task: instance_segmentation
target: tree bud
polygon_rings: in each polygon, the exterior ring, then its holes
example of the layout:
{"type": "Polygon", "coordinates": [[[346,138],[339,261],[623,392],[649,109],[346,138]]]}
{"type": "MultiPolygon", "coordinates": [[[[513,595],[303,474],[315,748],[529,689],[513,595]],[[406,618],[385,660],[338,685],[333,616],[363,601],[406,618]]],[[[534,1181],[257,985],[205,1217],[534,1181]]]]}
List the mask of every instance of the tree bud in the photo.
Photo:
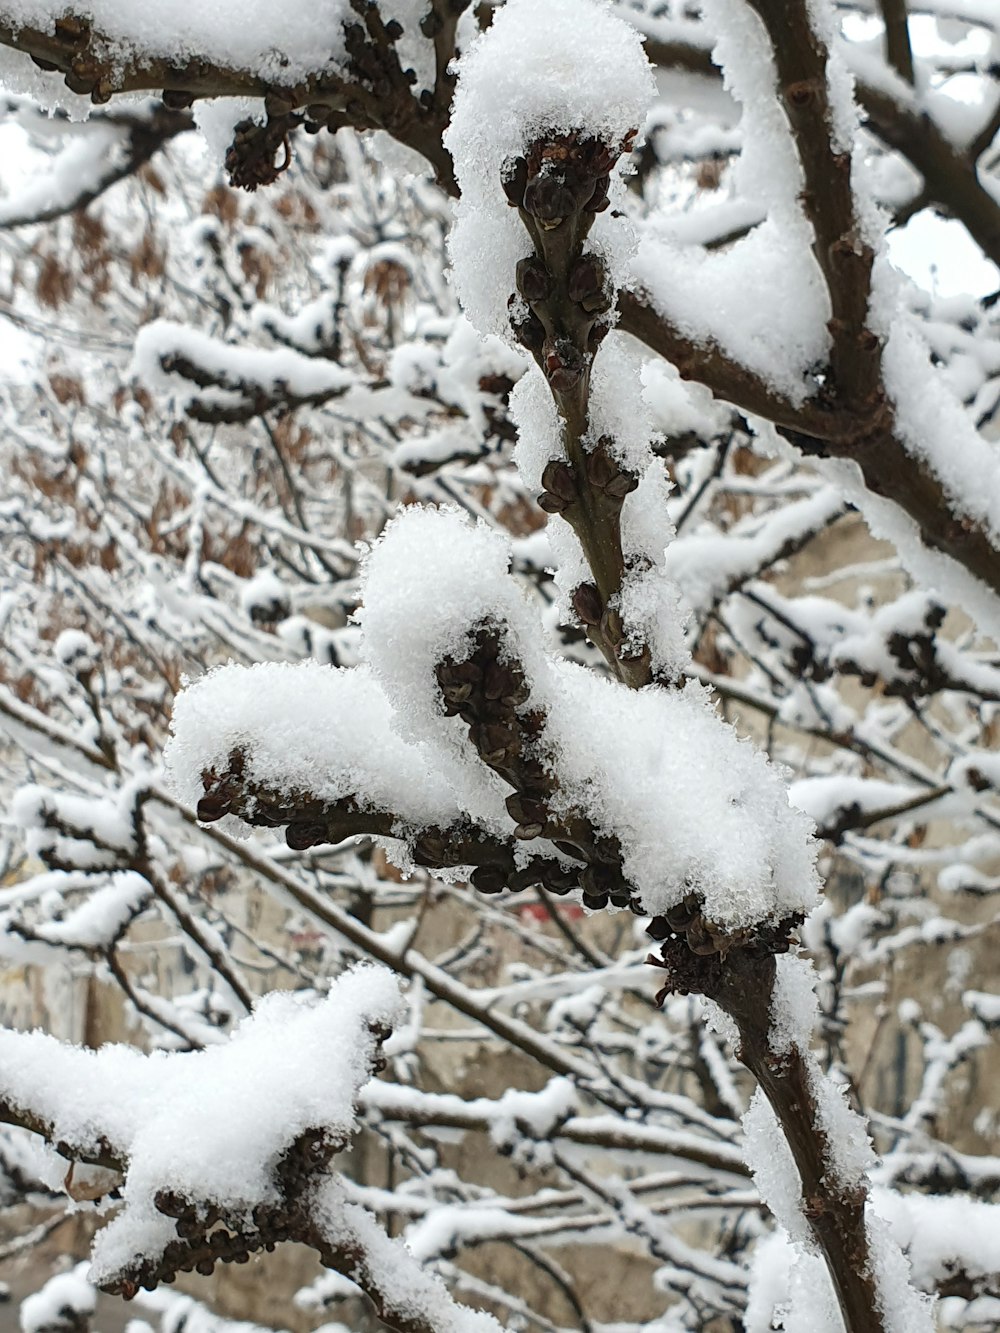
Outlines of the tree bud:
{"type": "Polygon", "coordinates": [[[595,584],[586,581],[577,586],[573,591],[571,598],[573,608],[579,618],[584,625],[593,626],[600,623],[604,610],[603,602],[599,591],[595,584]]]}
{"type": "Polygon", "coordinates": [[[524,157],[518,157],[505,163],[501,173],[501,184],[510,205],[516,207],[522,207],[524,200],[525,189],[527,184],[527,163],[524,157]]]}
{"type": "Polygon", "coordinates": [[[609,205],[608,191],[610,182],[609,177],[605,175],[599,178],[595,183],[593,191],[584,206],[585,211],[597,213],[606,210],[609,205]]]}
{"type": "Polygon", "coordinates": [[[531,256],[518,261],[515,272],[515,280],[518,291],[525,301],[531,304],[544,300],[550,293],[552,285],[551,276],[544,264],[537,257],[531,256]]]}
{"type": "Polygon", "coordinates": [[[566,462],[561,459],[550,459],[542,473],[542,484],[545,489],[569,503],[577,499],[577,486],[572,470],[566,462]]]}
{"type": "Polygon", "coordinates": [[[568,392],[580,382],[586,368],[585,359],[567,339],[559,339],[550,352],[546,355],[544,369],[551,388],[557,393],[568,392]]]}
{"type": "Polygon", "coordinates": [[[553,228],[559,225],[563,219],[576,211],[577,204],[573,193],[563,177],[550,173],[535,175],[527,182],[522,205],[526,211],[536,217],[544,227],[553,228]]]}
{"type": "Polygon", "coordinates": [[[519,320],[511,319],[511,327],[515,337],[528,351],[537,354],[541,352],[545,342],[545,330],[543,324],[534,313],[529,311],[527,317],[519,320]]]}
{"type": "Polygon", "coordinates": [[[498,869],[494,867],[480,867],[472,872],[471,881],[474,888],[483,893],[493,894],[502,892],[506,887],[506,876],[498,869]]]}
{"type": "Polygon", "coordinates": [[[585,254],[576,259],[570,267],[567,279],[567,293],[572,301],[579,303],[586,298],[603,291],[605,279],[605,268],[599,257],[593,254],[585,254]]]}

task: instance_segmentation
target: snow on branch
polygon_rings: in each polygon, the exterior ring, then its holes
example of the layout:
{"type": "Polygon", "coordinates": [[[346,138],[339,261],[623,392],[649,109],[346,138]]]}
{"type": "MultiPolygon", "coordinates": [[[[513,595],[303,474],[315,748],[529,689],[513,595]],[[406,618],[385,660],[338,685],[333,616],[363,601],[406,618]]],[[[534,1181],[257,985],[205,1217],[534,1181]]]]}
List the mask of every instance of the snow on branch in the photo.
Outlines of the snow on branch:
{"type": "Polygon", "coordinates": [[[446,145],[453,157],[461,195],[449,244],[458,294],[466,312],[482,333],[508,334],[508,302],[515,297],[514,274],[525,253],[525,237],[516,210],[509,207],[498,187],[503,177],[510,204],[522,204],[527,172],[526,153],[543,140],[552,142],[527,204],[546,228],[583,205],[590,209],[595,249],[610,263],[619,286],[630,245],[625,225],[603,211],[620,199],[624,186],[614,164],[623,147],[642,126],[656,88],[637,33],[607,8],[591,0],[553,0],[542,8],[528,0],[513,0],[496,11],[489,29],[462,54],[446,145]],[[578,178],[572,182],[562,169],[578,158],[578,178]]]}
{"type": "Polygon", "coordinates": [[[400,3],[398,17],[362,0],[326,0],[308,9],[297,7],[293,21],[264,0],[206,6],[184,0],[160,5],[151,13],[124,0],[90,0],[72,8],[42,0],[11,0],[0,8],[0,43],[18,53],[3,60],[3,83],[52,105],[71,101],[76,112],[86,109],[80,98],[100,104],[121,93],[160,91],[170,111],[184,110],[198,98],[263,98],[263,118],[239,121],[225,161],[232,181],[251,190],[274,181],[290,162],[289,136],[301,126],[335,130],[346,124],[387,130],[428,158],[444,188],[453,188],[451,163],[440,142],[452,86],[447,67],[454,50],[457,12],[429,26],[413,8],[400,3]],[[74,99],[53,91],[52,80],[37,73],[60,74],[74,99]]]}
{"type": "Polygon", "coordinates": [[[35,175],[0,201],[0,228],[5,229],[50,221],[89,205],[113,185],[131,175],[174,138],[193,129],[194,121],[190,115],[153,103],[138,110],[110,112],[94,116],[87,127],[75,127],[76,132],[52,160],[49,170],[35,175]]]}
{"type": "Polygon", "coordinates": [[[337,979],[324,997],[273,992],[264,998],[224,1043],[196,1052],[144,1055],[130,1048],[108,1045],[95,1052],[65,1045],[41,1033],[0,1032],[0,1095],[5,1117],[41,1132],[64,1154],[116,1165],[124,1172],[123,1207],[95,1238],[91,1274],[98,1286],[130,1296],[184,1271],[211,1272],[217,1262],[245,1262],[251,1253],[285,1240],[299,1240],[319,1250],[323,1258],[358,1281],[391,1326],[408,1332],[449,1329],[483,1333],[499,1328],[491,1318],[455,1307],[437,1280],[428,1275],[357,1206],[347,1202],[328,1169],[332,1159],[348,1145],[357,1128],[357,1098],[362,1087],[381,1066],[380,1046],[402,1014],[398,983],[386,969],[363,965],[337,979]]]}
{"type": "MultiPolygon", "coordinates": [[[[714,1],[705,11],[718,36],[717,54],[743,107],[739,178],[750,196],[763,196],[768,219],[721,249],[680,246],[649,228],[632,269],[644,292],[622,296],[622,326],[676,362],[683,374],[710,384],[714,391],[775,423],[780,433],[822,468],[863,512],[874,534],[892,540],[912,575],[970,607],[986,629],[996,628],[999,585],[995,555],[1000,493],[993,454],[936,368],[897,275],[882,254],[885,222],[870,197],[847,73],[830,4],[714,1]]],[[[974,182],[976,172],[966,164],[961,175],[974,182]]]]}
{"type": "Polygon", "coordinates": [[[65,4],[42,0],[11,0],[1,10],[3,22],[26,42],[30,30],[51,34],[76,52],[108,57],[125,70],[131,64],[181,66],[196,61],[249,71],[276,83],[291,84],[311,74],[343,69],[346,60],[341,25],[351,10],[345,0],[331,0],[296,12],[294,24],[263,0],[224,0],[209,7],[190,0],[172,0],[151,12],[122,0],[88,0],[68,13],[65,4]]]}
{"type": "Polygon", "coordinates": [[[509,575],[510,545],[484,526],[472,527],[454,512],[411,509],[393,521],[367,561],[363,621],[365,668],[336,672],[313,666],[255,668],[253,676],[268,690],[231,689],[233,667],[214,674],[179,696],[169,759],[179,789],[205,819],[221,818],[235,807],[253,822],[288,823],[292,842],[304,841],[310,820],[316,837],[370,831],[413,839],[418,862],[442,870],[452,855],[445,832],[459,815],[472,816],[501,846],[514,840],[514,859],[524,872],[507,881],[493,864],[473,879],[484,890],[547,882],[564,892],[579,879],[589,907],[613,901],[656,916],[674,915],[702,949],[723,949],[760,929],[781,931],[810,910],[817,891],[806,818],[790,807],[780,776],[716,717],[701,687],[642,693],[552,659],[541,649],[538,620],[509,575]],[[337,824],[324,824],[324,805],[338,806],[337,824]],[[255,795],[255,784],[282,797],[255,795]]]}
{"type": "Polygon", "coordinates": [[[306,356],[290,348],[272,350],[244,348],[228,344],[180,324],[159,319],[143,326],[136,337],[132,370],[149,387],[173,393],[196,420],[242,422],[279,404],[284,408],[325,403],[334,398],[341,399],[359,384],[356,375],[327,360],[306,356]]]}
{"type": "Polygon", "coordinates": [[[330,808],[341,803],[352,811],[358,827],[349,830],[351,815],[345,813],[345,835],[363,830],[365,815],[373,818],[373,831],[404,836],[429,825],[448,826],[466,815],[489,826],[498,820],[501,808],[489,791],[465,781],[461,768],[442,765],[427,747],[402,739],[395,728],[392,707],[378,679],[365,667],[339,669],[307,662],[219,667],[180,694],[173,709],[173,738],[164,754],[173,785],[180,796],[199,811],[201,817],[221,820],[223,830],[246,833],[246,825],[229,814],[238,799],[245,816],[254,814],[253,788],[271,793],[271,801],[258,797],[267,806],[280,802],[304,822],[316,821],[318,814],[302,807],[307,799],[330,808]]]}

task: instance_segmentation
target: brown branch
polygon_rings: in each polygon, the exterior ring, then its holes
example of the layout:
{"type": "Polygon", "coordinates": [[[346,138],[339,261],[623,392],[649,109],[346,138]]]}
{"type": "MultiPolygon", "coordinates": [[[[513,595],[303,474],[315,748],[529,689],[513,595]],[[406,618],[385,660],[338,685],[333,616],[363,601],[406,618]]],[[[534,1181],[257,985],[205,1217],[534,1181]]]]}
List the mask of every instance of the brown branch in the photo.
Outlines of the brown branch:
{"type": "Polygon", "coordinates": [[[912,51],[909,35],[906,0],[879,0],[885,31],[884,38],[885,53],[888,64],[910,85],[914,85],[914,68],[912,51]]]}
{"type": "Polygon", "coordinates": [[[516,657],[516,650],[500,629],[489,624],[469,633],[469,654],[459,661],[449,658],[437,666],[437,677],[448,715],[456,715],[469,725],[469,738],[483,762],[514,789],[505,802],[514,825],[514,839],[529,841],[545,837],[557,851],[583,865],[567,866],[554,858],[533,857],[523,869],[501,881],[494,870],[473,873],[472,884],[486,891],[507,887],[515,889],[538,884],[559,895],[582,887],[584,904],[593,910],[612,905],[640,910],[632,888],[621,871],[621,849],[616,839],[598,835],[590,820],[575,810],[556,812],[559,794],[558,774],[545,761],[545,712],[532,707],[526,676],[516,657]]]}
{"type": "Polygon", "coordinates": [[[596,214],[608,206],[609,172],[630,143],[606,144],[575,132],[537,140],[509,170],[503,186],[511,206],[516,206],[535,253],[518,264],[515,283],[529,313],[512,324],[515,334],[531,353],[545,376],[562,423],[563,459],[551,459],[542,473],[542,508],[568,521],[581,544],[594,581],[580,586],[573,595],[574,610],[617,678],[639,688],[653,679],[649,648],[634,651],[616,605],[627,573],[620,521],[624,499],[639,482],[615,460],[613,439],[589,439],[590,376],[594,356],[610,325],[604,317],[615,301],[601,260],[594,254],[584,254],[584,244],[596,214]]]}
{"type": "MultiPolygon", "coordinates": [[[[1000,203],[981,185],[974,164],[992,141],[1000,124],[1000,107],[964,154],[950,141],[929,115],[903,102],[883,88],[859,78],[855,86],[858,102],[866,115],[868,128],[889,148],[900,153],[924,179],[922,206],[936,204],[962,223],[987,257],[1000,266],[1000,203]]],[[[721,72],[712,63],[709,49],[678,41],[666,43],[649,38],[644,43],[649,60],[666,69],[675,68],[718,80],[721,72]]],[[[885,0],[885,8],[903,4],[901,0],[885,0]]]]}
{"type": "Polygon", "coordinates": [[[172,109],[184,109],[197,99],[220,97],[265,97],[271,115],[285,114],[297,107],[307,107],[312,123],[336,129],[346,124],[383,129],[428,159],[443,189],[456,192],[451,161],[441,142],[448,115],[438,105],[423,106],[411,95],[409,81],[396,56],[393,39],[384,30],[374,36],[359,23],[346,23],[349,78],[326,72],[290,85],[272,82],[251,71],[195,58],[180,62],[139,52],[126,54],[122,43],[94,28],[88,19],[68,13],[57,19],[51,33],[0,15],[0,44],[24,53],[43,69],[62,75],[69,90],[101,104],[120,93],[162,93],[172,109]]]}
{"type": "Polygon", "coordinates": [[[726,957],[694,955],[684,937],[674,933],[663,942],[661,959],[649,959],[667,970],[667,983],[660,995],[673,992],[704,994],[719,1004],[735,1022],[739,1033],[738,1058],[753,1074],[775,1113],[800,1174],[803,1214],[823,1254],[839,1302],[847,1333],[887,1333],[865,1221],[866,1186],[841,1183],[835,1153],[824,1126],[804,1052],[794,1043],[788,1052],[776,1053],[770,1039],[771,1014],[776,976],[774,953],[788,948],[788,932],[779,927],[769,940],[762,934],[748,946],[731,950],[726,957]]]}
{"type": "Polygon", "coordinates": [[[1000,267],[1000,203],[982,184],[976,169],[976,158],[990,144],[973,144],[967,152],[960,151],[928,114],[904,103],[883,90],[872,86],[859,85],[859,99],[867,114],[867,126],[889,147],[899,152],[923,177],[925,202],[937,205],[961,222],[987,258],[1000,267]]]}
{"type": "MultiPolygon", "coordinates": [[[[832,396],[839,406],[867,425],[865,433],[881,434],[887,422],[881,378],[881,346],[867,324],[874,252],[865,235],[855,207],[850,146],[836,143],[827,72],[828,52],[814,29],[805,0],[748,0],[765,27],[773,49],[780,93],[806,183],[800,199],[814,235],[814,252],[824,278],[832,308],[830,367],[832,374],[832,396]]],[[[824,396],[830,395],[831,386],[824,386],[824,396]]]]}
{"type": "Polygon", "coordinates": [[[0,230],[7,230],[26,225],[51,222],[67,214],[87,207],[115,184],[133,175],[172,139],[195,128],[193,117],[186,113],[172,110],[160,105],[147,115],[124,112],[91,117],[94,123],[111,125],[122,130],[125,153],[120,157],[110,154],[98,179],[89,185],[81,181],[81,189],[69,201],[19,215],[9,214],[0,221],[0,230]]]}
{"type": "MultiPolygon", "coordinates": [[[[805,452],[854,459],[861,468],[866,486],[874,493],[889,498],[914,520],[927,545],[945,554],[1000,595],[1000,558],[980,526],[955,518],[944,486],[918,461],[908,455],[877,402],[865,407],[862,394],[853,393],[855,411],[815,398],[795,408],[717,347],[695,344],[656,311],[648,294],[624,293],[620,296],[621,327],[676,364],[684,377],[705,383],[715,395],[788,430],[805,452]]],[[[0,41],[69,76],[70,85],[105,96],[105,92],[165,89],[182,97],[273,95],[281,104],[326,107],[361,129],[378,123],[434,164],[439,183],[451,196],[457,193],[451,163],[439,140],[444,121],[440,112],[419,108],[413,98],[382,109],[370,87],[331,78],[309,80],[294,88],[271,88],[254,75],[197,61],[181,64],[141,57],[122,66],[109,56],[95,64],[94,50],[112,49],[106,38],[90,35],[84,55],[66,39],[31,28],[0,23],[0,41]],[[346,118],[346,105],[352,106],[350,122],[346,118]]],[[[1000,209],[930,123],[863,85],[859,94],[871,117],[872,128],[892,139],[942,187],[932,192],[949,196],[942,201],[968,226],[988,254],[1000,260],[1000,209]]],[[[646,42],[652,58],[707,74],[714,71],[706,48],[646,42]]],[[[850,364],[853,356],[864,370],[864,347],[850,348],[845,334],[841,359],[850,364]]],[[[845,329],[859,328],[857,318],[847,320],[845,329]]],[[[857,267],[857,259],[844,255],[848,267],[857,267]]]]}
{"type": "Polygon", "coordinates": [[[904,448],[882,406],[878,408],[875,427],[869,412],[855,412],[815,397],[796,407],[776,394],[763,381],[711,343],[699,344],[657,311],[647,293],[625,292],[620,296],[620,326],[677,366],[683,378],[704,383],[716,397],[771,421],[807,456],[840,457],[857,463],[868,491],[891,500],[915,522],[925,546],[948,556],[1000,597],[1000,554],[981,525],[955,516],[952,499],[934,474],[904,448]]]}
{"type": "Polygon", "coordinates": [[[15,1104],[4,1098],[0,1098],[0,1122],[26,1130],[43,1138],[62,1156],[68,1160],[81,1162],[124,1174],[126,1167],[125,1158],[114,1146],[110,1139],[105,1137],[95,1128],[89,1137],[69,1141],[59,1136],[56,1132],[53,1122],[43,1115],[15,1104]]]}

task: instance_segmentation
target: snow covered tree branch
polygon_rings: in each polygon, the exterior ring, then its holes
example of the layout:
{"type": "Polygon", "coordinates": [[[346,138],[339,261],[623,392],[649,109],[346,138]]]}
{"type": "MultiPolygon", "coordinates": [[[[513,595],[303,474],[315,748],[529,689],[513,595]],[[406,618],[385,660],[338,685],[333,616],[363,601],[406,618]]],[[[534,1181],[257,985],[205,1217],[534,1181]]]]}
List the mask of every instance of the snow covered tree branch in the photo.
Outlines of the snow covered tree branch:
{"type": "MultiPolygon", "coordinates": [[[[0,1080],[0,1215],[20,1207],[11,1253],[35,1255],[41,1284],[59,1199],[74,1261],[94,1245],[91,1281],[127,1294],[177,1275],[200,1299],[156,1293],[150,1317],[230,1328],[207,1308],[288,1328],[577,1328],[907,1330],[939,1325],[981,1333],[996,1321],[995,988],[990,980],[1000,862],[995,426],[1000,386],[996,300],[917,290],[894,269],[907,226],[945,208],[995,258],[995,17],[975,4],[849,6],[714,0],[701,6],[512,0],[493,6],[332,3],[301,12],[169,4],[153,15],[118,0],[57,12],[41,0],[3,7],[5,172],[0,212],[0,309],[18,333],[0,400],[7,493],[0,502],[0,942],[8,1020],[0,1080]],[[348,994],[360,974],[395,993],[392,1022],[354,1023],[348,994]]],[[[77,1268],[24,1304],[25,1333],[40,1333],[61,1300],[80,1330],[95,1311],[95,1289],[77,1268]]]]}

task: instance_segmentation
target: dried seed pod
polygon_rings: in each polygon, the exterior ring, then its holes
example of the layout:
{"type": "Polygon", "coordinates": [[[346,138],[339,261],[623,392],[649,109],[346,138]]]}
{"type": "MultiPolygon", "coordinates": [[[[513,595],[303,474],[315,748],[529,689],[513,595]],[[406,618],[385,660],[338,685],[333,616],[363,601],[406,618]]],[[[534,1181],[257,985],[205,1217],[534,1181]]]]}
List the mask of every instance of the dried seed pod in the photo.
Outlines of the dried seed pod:
{"type": "Polygon", "coordinates": [[[500,702],[508,707],[517,708],[524,704],[530,696],[530,687],[522,675],[520,679],[514,677],[510,691],[501,696],[500,702]]]}
{"type": "Polygon", "coordinates": [[[668,909],[665,916],[672,930],[678,932],[684,931],[698,917],[700,909],[697,897],[689,893],[682,902],[668,909]]]}
{"type": "Polygon", "coordinates": [[[546,513],[560,515],[567,511],[571,506],[571,502],[549,491],[542,491],[538,497],[537,502],[540,508],[546,513]]]}
{"type": "Polygon", "coordinates": [[[513,757],[518,753],[519,743],[517,735],[505,727],[494,724],[489,724],[475,728],[476,734],[473,741],[483,760],[491,766],[503,763],[505,759],[513,757]]]}
{"type": "Polygon", "coordinates": [[[606,900],[612,888],[612,881],[607,868],[591,864],[586,866],[580,875],[580,881],[585,894],[603,894],[606,900]]]}
{"type": "Polygon", "coordinates": [[[520,824],[536,823],[542,825],[547,821],[549,814],[548,806],[542,801],[529,795],[520,793],[513,793],[506,798],[505,803],[508,812],[515,821],[520,824]]]}
{"type": "Polygon", "coordinates": [[[497,662],[491,662],[485,669],[483,684],[483,694],[486,700],[493,702],[497,702],[514,689],[516,684],[513,671],[509,668],[501,665],[497,662]]]}
{"type": "Polygon", "coordinates": [[[600,910],[607,907],[609,898],[608,892],[600,891],[592,892],[584,891],[582,895],[582,902],[584,906],[590,910],[600,910]]]}
{"type": "Polygon", "coordinates": [[[402,37],[404,30],[402,25],[397,19],[390,19],[384,26],[385,35],[390,42],[396,42],[402,37]]]}
{"type": "Polygon", "coordinates": [[[532,840],[541,836],[544,830],[544,824],[537,822],[532,823],[520,823],[515,826],[514,833],[515,838],[526,841],[532,840]]]}
{"type": "Polygon", "coordinates": [[[442,693],[445,699],[454,704],[460,704],[466,702],[469,698],[472,692],[472,685],[468,683],[456,683],[454,684],[442,686],[442,693]]]}
{"type": "Polygon", "coordinates": [[[190,1207],[189,1202],[176,1192],[171,1190],[158,1190],[154,1196],[154,1202],[156,1209],[164,1215],[177,1219],[184,1215],[190,1207]]]}
{"type": "Polygon", "coordinates": [[[414,861],[419,865],[429,868],[441,868],[447,863],[448,853],[448,846],[444,837],[437,832],[425,832],[416,839],[412,853],[414,861]]]}
{"type": "Polygon", "coordinates": [[[698,918],[688,928],[686,934],[687,943],[690,950],[697,955],[706,956],[717,952],[716,944],[706,928],[703,920],[698,918]]]}
{"type": "Polygon", "coordinates": [[[54,19],[54,35],[61,43],[73,47],[81,47],[86,45],[89,41],[91,33],[90,23],[88,19],[69,14],[54,19]]]}
{"type": "Polygon", "coordinates": [[[518,791],[524,793],[534,793],[547,791],[550,783],[550,776],[545,767],[539,760],[530,758],[520,760],[515,780],[511,781],[511,785],[518,791]]]}
{"type": "Polygon", "coordinates": [[[652,918],[646,928],[646,933],[655,941],[663,941],[670,937],[674,932],[668,921],[665,917],[659,916],[652,918]]]}
{"type": "Polygon", "coordinates": [[[452,664],[452,676],[454,680],[471,684],[475,686],[480,684],[483,678],[483,668],[470,658],[460,662],[452,664]]]}

